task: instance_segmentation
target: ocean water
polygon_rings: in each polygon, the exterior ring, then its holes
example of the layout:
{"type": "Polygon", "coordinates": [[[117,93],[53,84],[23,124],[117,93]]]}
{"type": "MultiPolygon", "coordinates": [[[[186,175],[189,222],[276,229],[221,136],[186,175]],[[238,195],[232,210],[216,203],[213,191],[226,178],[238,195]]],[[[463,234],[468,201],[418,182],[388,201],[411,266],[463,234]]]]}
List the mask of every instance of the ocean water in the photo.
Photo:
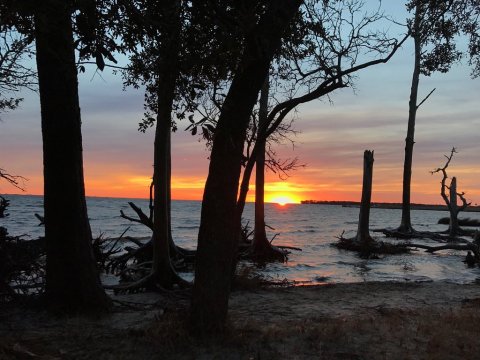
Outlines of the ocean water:
{"type": "MultiPolygon", "coordinates": [[[[298,247],[303,251],[292,251],[287,262],[271,264],[258,270],[264,274],[275,279],[286,279],[300,281],[307,284],[376,281],[449,281],[457,283],[468,283],[480,281],[480,268],[467,268],[463,262],[466,252],[445,250],[432,255],[421,250],[408,254],[383,256],[379,259],[361,259],[351,252],[339,250],[331,245],[344,230],[346,237],[355,235],[359,209],[332,205],[288,205],[266,204],[266,223],[275,230],[268,230],[269,239],[278,233],[272,244],[298,247]]],[[[147,240],[150,236],[150,230],[141,224],[133,223],[120,217],[120,210],[134,217],[136,216],[127,203],[131,201],[148,213],[148,201],[140,199],[100,198],[88,198],[87,203],[93,236],[118,237],[128,228],[126,235],[147,240]]],[[[0,220],[0,226],[6,227],[10,234],[34,238],[43,235],[44,231],[34,216],[35,213],[43,214],[43,198],[39,196],[25,196],[5,195],[11,202],[9,209],[10,216],[0,220]]],[[[177,244],[183,247],[195,249],[200,218],[201,201],[172,201],[172,225],[173,237],[177,244]]],[[[447,226],[436,224],[439,218],[448,216],[448,212],[436,211],[413,210],[412,221],[415,229],[434,231],[445,230],[447,226]]],[[[371,209],[370,224],[371,229],[398,226],[401,212],[397,209],[371,209]]],[[[247,204],[243,220],[253,225],[253,204],[247,204]]],[[[480,219],[480,213],[469,213],[462,216],[480,219]]],[[[415,242],[435,245],[437,242],[416,240],[415,242]]],[[[375,237],[382,239],[383,235],[379,233],[371,233],[375,237]]]]}

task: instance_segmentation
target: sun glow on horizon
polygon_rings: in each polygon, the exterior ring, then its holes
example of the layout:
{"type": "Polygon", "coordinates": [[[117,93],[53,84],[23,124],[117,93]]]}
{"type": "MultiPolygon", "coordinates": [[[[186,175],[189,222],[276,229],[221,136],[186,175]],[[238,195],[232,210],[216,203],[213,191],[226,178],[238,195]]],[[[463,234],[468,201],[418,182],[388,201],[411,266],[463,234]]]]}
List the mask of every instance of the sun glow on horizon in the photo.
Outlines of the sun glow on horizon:
{"type": "Polygon", "coordinates": [[[285,195],[273,195],[272,197],[267,200],[267,201],[271,203],[275,203],[281,206],[284,206],[288,204],[299,204],[300,202],[295,196],[285,195]]]}

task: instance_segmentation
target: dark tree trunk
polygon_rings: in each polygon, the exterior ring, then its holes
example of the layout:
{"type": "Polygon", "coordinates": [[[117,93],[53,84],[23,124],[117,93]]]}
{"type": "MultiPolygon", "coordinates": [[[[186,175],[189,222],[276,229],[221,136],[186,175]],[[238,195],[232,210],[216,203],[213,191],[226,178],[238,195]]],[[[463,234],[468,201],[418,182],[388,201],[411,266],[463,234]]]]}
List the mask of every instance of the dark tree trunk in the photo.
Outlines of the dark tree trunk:
{"type": "MultiPolygon", "coordinates": [[[[255,253],[263,253],[271,246],[266,237],[265,222],[264,191],[265,179],[265,160],[266,140],[261,134],[257,134],[257,139],[256,166],[255,191],[255,221],[254,228],[253,251],[255,253]]],[[[259,120],[258,129],[261,129],[267,119],[268,113],[269,81],[268,75],[265,80],[260,93],[259,120]]]]}
{"type": "Polygon", "coordinates": [[[457,201],[457,184],[456,177],[453,177],[451,181],[449,189],[450,194],[450,200],[448,206],[450,214],[449,235],[453,237],[460,233],[460,227],[458,221],[458,217],[459,209],[457,201]]]}
{"type": "Polygon", "coordinates": [[[356,242],[360,244],[365,244],[372,240],[369,233],[369,219],[371,204],[372,185],[373,175],[374,151],[365,150],[364,155],[363,183],[362,190],[361,206],[360,207],[358,227],[356,239],[356,242]]]}
{"type": "Polygon", "coordinates": [[[172,240],[171,235],[170,203],[171,167],[171,126],[172,120],[171,116],[177,79],[179,72],[178,64],[180,28],[180,4],[179,0],[162,1],[160,10],[164,21],[160,48],[158,49],[160,56],[158,68],[157,105],[157,116],[154,149],[154,215],[152,241],[153,245],[153,261],[152,272],[154,284],[170,289],[175,283],[184,284],[183,280],[178,276],[173,268],[170,257],[171,244],[172,240]]]}
{"type": "Polygon", "coordinates": [[[282,35],[301,4],[300,0],[284,1],[270,0],[266,11],[250,34],[246,35],[244,51],[222,109],[214,138],[208,175],[203,198],[196,264],[195,280],[193,292],[191,320],[195,332],[203,333],[223,331],[227,314],[231,280],[231,271],[238,244],[237,240],[240,229],[236,214],[237,195],[246,130],[251,112],[262,84],[268,73],[270,64],[275,52],[279,49],[282,35]]]}
{"type": "Polygon", "coordinates": [[[246,164],[244,169],[238,197],[237,204],[237,220],[241,227],[241,220],[245,206],[246,200],[247,195],[248,195],[250,179],[255,165],[256,159],[255,155],[256,150],[254,146],[254,151],[251,155],[246,164]]]}
{"type": "Polygon", "coordinates": [[[420,6],[422,5],[417,4],[415,12],[415,15],[413,27],[414,27],[412,36],[414,40],[414,69],[412,79],[409,106],[409,111],[407,135],[406,139],[403,178],[402,212],[401,223],[398,231],[405,233],[413,233],[414,230],[411,224],[411,205],[411,183],[414,141],[415,124],[417,109],[418,87],[419,87],[421,51],[422,50],[420,33],[421,11],[420,6]]]}
{"type": "Polygon", "coordinates": [[[273,261],[277,260],[281,261],[285,261],[285,253],[279,249],[271,245],[266,236],[265,223],[265,203],[264,198],[265,176],[265,163],[266,141],[265,134],[261,132],[267,120],[268,114],[269,82],[268,75],[260,92],[259,121],[259,133],[257,134],[256,145],[257,150],[255,154],[256,164],[255,195],[255,214],[254,235],[252,247],[252,256],[257,261],[273,261]]]}
{"type": "Polygon", "coordinates": [[[85,199],[83,171],[81,125],[77,78],[72,31],[68,2],[57,0],[46,0],[41,3],[35,16],[36,54],[41,105],[42,132],[43,140],[45,230],[47,256],[46,275],[46,295],[50,306],[61,311],[72,312],[103,311],[109,307],[110,302],[101,285],[92,250],[92,240],[85,199]]]}

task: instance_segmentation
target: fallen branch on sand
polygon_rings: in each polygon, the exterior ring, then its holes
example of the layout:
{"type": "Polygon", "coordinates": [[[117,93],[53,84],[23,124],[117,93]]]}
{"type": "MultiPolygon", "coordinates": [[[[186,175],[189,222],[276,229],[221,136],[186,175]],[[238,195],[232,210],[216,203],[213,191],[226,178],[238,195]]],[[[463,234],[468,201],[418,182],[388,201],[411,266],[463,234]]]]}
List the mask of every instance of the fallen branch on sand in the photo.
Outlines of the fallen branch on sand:
{"type": "MultiPolygon", "coordinates": [[[[459,218],[458,221],[458,225],[463,226],[476,227],[480,227],[480,220],[468,218],[459,218]]],[[[438,220],[438,224],[449,225],[450,221],[450,218],[448,217],[443,217],[438,220]]]]}

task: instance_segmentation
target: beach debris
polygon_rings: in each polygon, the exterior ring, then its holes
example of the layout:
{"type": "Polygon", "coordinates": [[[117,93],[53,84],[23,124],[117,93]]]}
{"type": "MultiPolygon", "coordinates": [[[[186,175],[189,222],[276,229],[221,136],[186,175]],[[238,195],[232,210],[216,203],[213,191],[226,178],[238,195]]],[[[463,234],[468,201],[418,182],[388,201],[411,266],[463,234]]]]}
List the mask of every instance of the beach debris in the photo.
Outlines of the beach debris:
{"type": "MultiPolygon", "coordinates": [[[[480,220],[476,219],[468,218],[458,218],[458,224],[459,226],[480,227],[480,220]]],[[[448,217],[443,217],[438,220],[438,224],[447,225],[451,224],[450,223],[450,218],[448,217]]]]}
{"type": "Polygon", "coordinates": [[[425,249],[427,252],[432,253],[443,250],[463,250],[467,251],[467,257],[471,251],[475,263],[480,262],[480,248],[478,244],[475,240],[471,242],[459,243],[450,242],[445,245],[439,246],[431,246],[422,244],[406,242],[399,245],[408,248],[416,248],[425,249]]]}

